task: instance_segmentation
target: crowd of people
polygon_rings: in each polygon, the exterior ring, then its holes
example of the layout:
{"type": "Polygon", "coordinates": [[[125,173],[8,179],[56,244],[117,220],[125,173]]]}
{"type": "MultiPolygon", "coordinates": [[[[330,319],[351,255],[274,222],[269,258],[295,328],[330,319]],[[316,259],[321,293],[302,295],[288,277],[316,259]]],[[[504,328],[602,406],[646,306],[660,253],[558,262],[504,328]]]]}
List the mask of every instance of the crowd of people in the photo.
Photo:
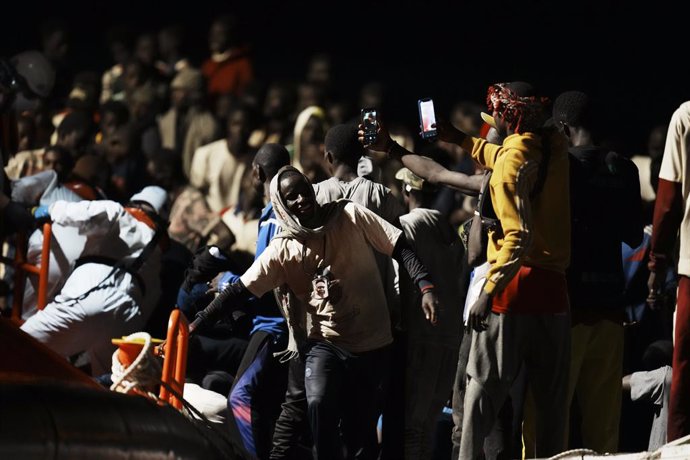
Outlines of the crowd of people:
{"type": "MultiPolygon", "coordinates": [[[[437,113],[436,136],[425,140],[386,113],[382,82],[362,86],[359,100],[344,100],[334,83],[331,55],[315,54],[302,81],[258,80],[250,48],[237,32],[237,17],[216,17],[208,30],[208,57],[198,64],[184,53],[184,36],[176,24],[139,35],[133,42],[115,30],[108,36],[113,65],[99,73],[65,68],[67,31],[57,23],[43,29],[42,50],[24,52],[0,62],[1,145],[3,160],[0,231],[7,255],[14,250],[14,233],[28,233],[27,261],[40,264],[44,242],[40,224],[52,221],[46,306],[37,309],[38,280],[30,275],[23,292],[22,330],[107,386],[112,384],[113,340],[142,330],[162,339],[171,309],[180,309],[191,324],[186,382],[201,389],[199,407],[228,434],[239,459],[493,459],[548,457],[577,446],[603,453],[657,448],[690,433],[690,335],[685,327],[690,314],[688,134],[690,107],[687,102],[650,132],[648,152],[621,152],[608,142],[598,102],[583,91],[568,89],[548,97],[526,81],[488,82],[486,101],[459,101],[449,113],[437,113]],[[358,108],[376,108],[375,135],[367,133],[358,108]]],[[[0,266],[0,307],[9,315],[13,292],[11,268],[0,266]]]]}

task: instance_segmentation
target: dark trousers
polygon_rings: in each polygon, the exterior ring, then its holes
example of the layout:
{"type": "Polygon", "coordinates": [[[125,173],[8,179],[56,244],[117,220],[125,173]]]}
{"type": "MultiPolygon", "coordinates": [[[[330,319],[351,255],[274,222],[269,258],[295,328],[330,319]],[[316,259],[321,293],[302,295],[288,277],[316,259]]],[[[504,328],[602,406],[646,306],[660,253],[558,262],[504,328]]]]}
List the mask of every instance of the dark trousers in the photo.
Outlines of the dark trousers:
{"type": "Polygon", "coordinates": [[[388,374],[390,346],[367,352],[355,354],[346,352],[331,344],[324,342],[311,342],[306,355],[305,382],[309,414],[317,460],[360,459],[376,459],[378,455],[378,445],[376,429],[378,418],[381,412],[380,396],[384,391],[385,382],[388,374]]]}
{"type": "Polygon", "coordinates": [[[288,379],[284,402],[282,403],[281,412],[275,425],[273,437],[273,445],[270,456],[270,460],[307,460],[312,458],[311,451],[311,437],[307,411],[308,410],[305,386],[305,361],[299,356],[295,356],[288,362],[288,379]]]}
{"type": "Polygon", "coordinates": [[[408,339],[406,333],[394,330],[394,341],[390,353],[389,385],[386,385],[386,392],[382,396],[383,409],[382,420],[382,448],[379,460],[398,460],[404,458],[405,436],[405,422],[406,418],[405,407],[405,399],[407,362],[407,353],[408,339]]]}
{"type": "Polygon", "coordinates": [[[273,335],[262,331],[258,331],[252,335],[228,398],[228,409],[233,415],[236,431],[244,451],[250,458],[269,459],[274,424],[279,414],[286,387],[287,368],[274,357],[273,335]]]}
{"type": "Polygon", "coordinates": [[[672,379],[669,407],[667,438],[669,442],[690,434],[690,278],[679,275],[675,327],[675,342],[673,350],[672,379]]]}

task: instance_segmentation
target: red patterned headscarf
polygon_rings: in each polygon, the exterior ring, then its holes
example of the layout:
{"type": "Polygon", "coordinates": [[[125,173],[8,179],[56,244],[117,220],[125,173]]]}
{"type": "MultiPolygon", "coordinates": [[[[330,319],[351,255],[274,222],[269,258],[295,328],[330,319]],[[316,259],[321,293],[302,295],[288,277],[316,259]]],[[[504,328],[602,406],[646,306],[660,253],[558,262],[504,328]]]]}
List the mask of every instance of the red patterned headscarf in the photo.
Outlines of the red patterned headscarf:
{"type": "Polygon", "coordinates": [[[519,133],[537,130],[542,127],[546,119],[546,108],[549,102],[548,98],[535,96],[523,97],[519,96],[509,88],[507,83],[497,83],[489,87],[487,97],[487,105],[490,112],[498,112],[512,130],[519,133]]]}

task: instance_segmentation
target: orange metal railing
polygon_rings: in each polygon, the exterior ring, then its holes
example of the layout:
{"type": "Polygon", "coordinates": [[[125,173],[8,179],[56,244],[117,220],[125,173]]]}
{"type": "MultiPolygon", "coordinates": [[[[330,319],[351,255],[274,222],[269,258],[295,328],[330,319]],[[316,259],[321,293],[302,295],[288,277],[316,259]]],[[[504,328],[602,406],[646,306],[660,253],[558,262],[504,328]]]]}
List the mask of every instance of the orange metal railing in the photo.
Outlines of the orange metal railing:
{"type": "MultiPolygon", "coordinates": [[[[168,329],[165,343],[161,345],[164,353],[163,367],[161,380],[176,392],[179,396],[183,396],[184,385],[186,374],[187,357],[189,333],[189,324],[183,313],[178,309],[174,309],[171,313],[168,324],[168,329]]],[[[179,410],[183,407],[182,401],[165,386],[167,385],[162,385],[160,389],[159,398],[168,403],[179,410]]]]}
{"type": "Polygon", "coordinates": [[[28,263],[26,259],[27,247],[27,235],[24,233],[18,233],[16,239],[15,255],[13,260],[6,257],[0,257],[0,263],[4,263],[13,266],[15,270],[14,279],[13,302],[12,307],[11,318],[15,323],[22,324],[22,315],[24,292],[26,277],[30,274],[38,276],[37,303],[37,307],[40,311],[47,305],[48,274],[50,257],[50,245],[52,234],[52,227],[51,223],[43,223],[43,243],[41,255],[41,265],[35,265],[28,263]]]}

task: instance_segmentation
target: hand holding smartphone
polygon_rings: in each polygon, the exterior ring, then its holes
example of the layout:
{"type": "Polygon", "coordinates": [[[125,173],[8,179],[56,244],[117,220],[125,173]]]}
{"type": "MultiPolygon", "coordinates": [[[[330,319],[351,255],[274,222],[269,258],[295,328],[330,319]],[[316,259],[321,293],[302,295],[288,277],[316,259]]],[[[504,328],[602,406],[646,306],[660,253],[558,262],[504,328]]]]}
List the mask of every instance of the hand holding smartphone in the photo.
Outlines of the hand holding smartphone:
{"type": "Polygon", "coordinates": [[[378,123],[377,118],[377,108],[362,108],[361,111],[361,122],[364,127],[364,133],[365,145],[369,146],[375,142],[377,138],[378,123]]]}
{"type": "Polygon", "coordinates": [[[420,119],[421,135],[423,139],[432,140],[437,136],[437,130],[435,127],[436,119],[433,100],[430,98],[423,98],[418,100],[419,116],[420,119]]]}

